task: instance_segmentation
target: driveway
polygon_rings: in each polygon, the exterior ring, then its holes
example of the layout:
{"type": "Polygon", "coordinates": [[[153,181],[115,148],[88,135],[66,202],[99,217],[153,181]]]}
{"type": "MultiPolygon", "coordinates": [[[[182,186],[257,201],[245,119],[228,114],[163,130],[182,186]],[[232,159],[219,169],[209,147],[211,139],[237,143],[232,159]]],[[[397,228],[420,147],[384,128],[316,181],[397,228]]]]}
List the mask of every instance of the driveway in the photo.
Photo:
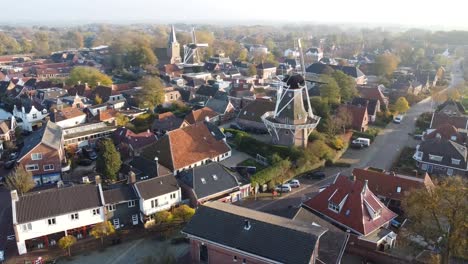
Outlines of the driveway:
{"type": "Polygon", "coordinates": [[[234,167],[241,162],[247,159],[256,159],[243,152],[241,152],[235,149],[232,149],[231,153],[231,157],[228,158],[220,162],[222,164],[227,167],[234,167]]]}

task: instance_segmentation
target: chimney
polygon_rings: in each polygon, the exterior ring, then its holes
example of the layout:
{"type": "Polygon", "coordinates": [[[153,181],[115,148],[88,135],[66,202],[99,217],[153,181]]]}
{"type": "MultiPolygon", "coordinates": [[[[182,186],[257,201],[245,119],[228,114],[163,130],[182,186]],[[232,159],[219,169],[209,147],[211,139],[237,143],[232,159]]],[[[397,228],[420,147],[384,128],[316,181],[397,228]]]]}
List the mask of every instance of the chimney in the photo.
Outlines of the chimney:
{"type": "Polygon", "coordinates": [[[159,166],[158,157],[155,157],[154,159],[156,166],[156,176],[159,176],[159,166]]]}
{"type": "Polygon", "coordinates": [[[97,82],[97,86],[100,86],[101,84],[101,82],[97,82]]]}
{"type": "Polygon", "coordinates": [[[101,177],[98,175],[95,176],[95,181],[96,185],[97,185],[101,184],[101,177]]]}
{"type": "Polygon", "coordinates": [[[251,226],[250,221],[246,219],[245,221],[244,219],[244,229],[246,230],[250,230],[251,226]]]}
{"type": "Polygon", "coordinates": [[[134,172],[132,171],[130,171],[127,179],[127,184],[134,184],[136,181],[136,176],[134,172]]]}
{"type": "Polygon", "coordinates": [[[78,81],[78,85],[81,85],[81,81],[78,81]]]}
{"type": "Polygon", "coordinates": [[[19,201],[19,197],[17,192],[16,190],[12,190],[10,193],[12,201],[14,202],[18,202],[19,201]]]}

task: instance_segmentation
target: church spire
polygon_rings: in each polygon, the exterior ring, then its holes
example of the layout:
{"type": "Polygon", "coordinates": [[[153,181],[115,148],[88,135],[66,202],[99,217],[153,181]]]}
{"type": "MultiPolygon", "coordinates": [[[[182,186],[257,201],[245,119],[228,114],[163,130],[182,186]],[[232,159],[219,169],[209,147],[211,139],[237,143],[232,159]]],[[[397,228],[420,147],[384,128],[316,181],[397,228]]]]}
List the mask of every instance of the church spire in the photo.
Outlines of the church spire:
{"type": "Polygon", "coordinates": [[[171,25],[171,32],[169,38],[169,45],[171,45],[173,43],[177,43],[176,35],[174,25],[171,25]]]}

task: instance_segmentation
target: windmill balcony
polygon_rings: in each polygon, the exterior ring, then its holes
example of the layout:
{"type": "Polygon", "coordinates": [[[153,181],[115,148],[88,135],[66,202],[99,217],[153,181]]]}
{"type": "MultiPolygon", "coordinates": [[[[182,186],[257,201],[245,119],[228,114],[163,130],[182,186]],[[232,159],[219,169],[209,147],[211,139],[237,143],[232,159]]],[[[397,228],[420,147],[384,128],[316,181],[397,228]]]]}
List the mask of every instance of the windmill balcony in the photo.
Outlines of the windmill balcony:
{"type": "Polygon", "coordinates": [[[299,124],[289,124],[279,123],[275,121],[274,116],[274,111],[269,111],[271,112],[266,112],[261,118],[264,123],[267,127],[272,127],[282,129],[289,129],[293,130],[300,129],[315,129],[318,124],[320,120],[320,117],[316,116],[310,117],[308,117],[305,123],[299,124]]]}

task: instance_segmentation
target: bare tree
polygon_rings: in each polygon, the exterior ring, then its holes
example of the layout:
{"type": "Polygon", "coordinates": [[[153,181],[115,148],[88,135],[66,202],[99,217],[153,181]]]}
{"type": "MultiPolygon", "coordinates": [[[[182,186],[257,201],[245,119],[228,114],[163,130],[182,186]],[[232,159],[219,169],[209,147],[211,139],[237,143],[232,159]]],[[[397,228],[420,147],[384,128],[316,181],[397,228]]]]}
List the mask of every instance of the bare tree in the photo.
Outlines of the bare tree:
{"type": "Polygon", "coordinates": [[[32,173],[31,172],[26,170],[23,166],[17,166],[14,172],[10,173],[11,174],[6,177],[6,183],[7,187],[11,190],[17,190],[20,195],[22,195],[32,189],[35,185],[35,183],[32,177],[32,173]]]}

